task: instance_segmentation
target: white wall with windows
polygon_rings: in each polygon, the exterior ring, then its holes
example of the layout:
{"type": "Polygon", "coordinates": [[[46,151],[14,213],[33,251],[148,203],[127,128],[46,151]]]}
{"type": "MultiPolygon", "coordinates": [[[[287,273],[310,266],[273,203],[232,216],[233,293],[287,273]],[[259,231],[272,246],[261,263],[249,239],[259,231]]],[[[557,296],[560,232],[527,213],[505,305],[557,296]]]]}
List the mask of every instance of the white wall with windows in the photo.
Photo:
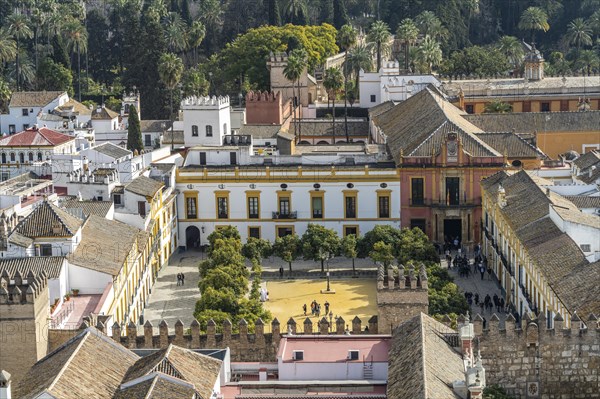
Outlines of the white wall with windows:
{"type": "Polygon", "coordinates": [[[181,102],[181,106],[183,113],[183,121],[184,141],[185,147],[190,147],[199,145],[210,146],[219,146],[223,144],[223,136],[227,135],[231,133],[231,122],[229,97],[214,97],[188,97],[181,102]]]}
{"type": "Polygon", "coordinates": [[[0,114],[0,134],[15,134],[33,126],[37,121],[37,117],[40,112],[48,113],[69,100],[67,93],[64,92],[48,103],[42,106],[36,105],[38,106],[29,105],[31,106],[9,106],[9,110],[8,114],[0,114]]]}

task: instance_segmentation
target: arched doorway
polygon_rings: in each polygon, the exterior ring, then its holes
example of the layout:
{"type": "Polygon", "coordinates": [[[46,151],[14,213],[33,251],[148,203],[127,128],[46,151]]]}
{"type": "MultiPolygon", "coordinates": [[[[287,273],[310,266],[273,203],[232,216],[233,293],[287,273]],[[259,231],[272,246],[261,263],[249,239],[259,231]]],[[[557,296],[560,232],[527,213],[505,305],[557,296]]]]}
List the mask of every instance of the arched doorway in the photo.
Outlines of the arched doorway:
{"type": "Polygon", "coordinates": [[[190,226],[186,228],[186,249],[195,248],[199,248],[200,246],[200,233],[199,229],[195,226],[190,226]]]}

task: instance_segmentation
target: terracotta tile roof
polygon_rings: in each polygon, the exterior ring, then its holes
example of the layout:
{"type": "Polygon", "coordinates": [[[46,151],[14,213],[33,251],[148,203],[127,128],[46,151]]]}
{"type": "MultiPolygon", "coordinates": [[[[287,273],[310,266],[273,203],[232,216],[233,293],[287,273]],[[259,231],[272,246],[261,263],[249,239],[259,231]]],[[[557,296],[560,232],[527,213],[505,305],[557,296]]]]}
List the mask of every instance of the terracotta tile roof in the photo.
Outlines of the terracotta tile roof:
{"type": "Polygon", "coordinates": [[[169,347],[159,350],[152,354],[139,359],[134,365],[130,367],[127,373],[123,379],[124,383],[154,372],[167,372],[171,376],[185,381],[192,384],[201,397],[207,399],[211,397],[213,388],[219,376],[221,365],[220,361],[204,355],[185,349],[170,344],[169,347]]]}
{"type": "Polygon", "coordinates": [[[372,118],[381,114],[387,111],[392,108],[398,104],[391,101],[386,101],[368,109],[368,113],[370,118],[372,118]]]}
{"type": "Polygon", "coordinates": [[[600,111],[589,111],[587,112],[546,112],[534,113],[530,112],[516,113],[493,113],[471,114],[463,116],[469,121],[483,130],[487,132],[506,132],[527,133],[551,131],[597,131],[600,136],[600,111]]]}
{"type": "Polygon", "coordinates": [[[24,107],[31,106],[42,107],[46,105],[52,101],[56,99],[66,93],[63,91],[32,91],[30,92],[14,92],[11,97],[10,103],[9,107],[24,107]]]}
{"type": "Polygon", "coordinates": [[[543,159],[547,156],[544,154],[515,133],[480,133],[476,136],[482,140],[501,154],[506,154],[508,158],[528,158],[543,159]]]}
{"type": "Polygon", "coordinates": [[[139,357],[118,343],[100,333],[95,328],[89,328],[84,331],[39,361],[33,366],[15,389],[15,397],[22,399],[33,399],[45,392],[55,398],[68,399],[93,398],[102,399],[112,399],[119,387],[123,376],[139,357]]]}
{"type": "Polygon", "coordinates": [[[124,263],[135,244],[138,238],[138,233],[140,230],[121,222],[110,220],[94,215],[90,215],[85,224],[82,231],[82,239],[75,252],[67,256],[69,262],[75,265],[115,276],[119,273],[124,263]]]}
{"type": "Polygon", "coordinates": [[[574,196],[565,196],[566,199],[570,201],[574,204],[580,209],[600,208],[600,196],[594,196],[576,195],[574,196]]]}
{"type": "Polygon", "coordinates": [[[140,127],[142,132],[159,132],[161,133],[171,127],[171,120],[140,120],[140,127]],[[163,126],[164,123],[164,128],[163,126]]]}
{"type": "Polygon", "coordinates": [[[109,201],[92,201],[90,200],[80,201],[76,199],[71,199],[73,200],[66,201],[61,204],[62,208],[73,209],[82,209],[85,216],[94,215],[105,218],[113,206],[113,202],[109,201]]]}
{"type": "Polygon", "coordinates": [[[600,281],[600,260],[596,262],[577,266],[569,273],[564,276],[563,280],[559,282],[558,286],[561,292],[559,296],[567,305],[570,310],[586,317],[593,313],[596,315],[600,314],[600,284],[597,283],[600,281]]]}
{"type": "Polygon", "coordinates": [[[428,316],[422,313],[401,324],[394,330],[389,358],[387,394],[387,398],[404,398],[425,399],[429,398],[442,399],[456,399],[459,397],[453,392],[452,383],[458,380],[464,380],[464,367],[461,355],[445,341],[444,334],[457,332],[428,316]]]}
{"type": "Polygon", "coordinates": [[[126,386],[122,386],[113,399],[191,399],[198,395],[193,385],[184,381],[170,377],[161,373],[153,373],[145,379],[143,379],[138,383],[126,386]]]}
{"type": "Polygon", "coordinates": [[[91,114],[91,119],[94,120],[111,120],[118,117],[120,115],[116,112],[111,110],[111,109],[104,107],[103,107],[99,109],[98,108],[94,109],[91,114]]]}
{"type": "Polygon", "coordinates": [[[563,220],[574,223],[584,225],[598,229],[600,235],[600,217],[596,215],[588,213],[584,213],[577,209],[566,209],[561,206],[554,206],[553,208],[555,211],[563,220]]]}
{"type": "Polygon", "coordinates": [[[132,152],[124,148],[110,142],[107,142],[91,148],[91,149],[103,154],[116,159],[122,158],[132,154],[132,152]]]}
{"type": "Polygon", "coordinates": [[[153,197],[164,185],[164,183],[142,175],[133,180],[125,186],[125,190],[133,193],[147,197],[153,197]]]}
{"type": "Polygon", "coordinates": [[[396,162],[400,164],[400,151],[402,150],[405,157],[416,156],[431,156],[432,151],[437,154],[444,139],[449,132],[456,132],[463,145],[464,150],[472,156],[477,157],[498,157],[503,156],[476,136],[483,131],[464,118],[465,113],[444,99],[437,91],[427,87],[412,97],[383,113],[373,118],[374,123],[380,128],[387,137],[387,145],[396,162]]]}
{"type": "Polygon", "coordinates": [[[76,234],[83,223],[83,221],[70,214],[64,210],[54,205],[48,201],[43,201],[24,219],[15,227],[15,232],[23,236],[31,238],[42,237],[71,237],[76,234]]]}
{"type": "Polygon", "coordinates": [[[72,111],[80,115],[91,115],[92,111],[89,107],[87,107],[83,104],[71,98],[70,100],[63,104],[55,108],[56,111],[60,113],[68,113],[72,111]]]}
{"type": "MultiPolygon", "coordinates": [[[[581,171],[584,171],[590,167],[599,163],[600,163],[600,151],[593,150],[584,154],[579,157],[573,161],[574,165],[581,171]]],[[[600,135],[599,138],[600,141],[600,135]]]]}
{"type": "Polygon", "coordinates": [[[51,146],[53,147],[74,140],[76,138],[44,127],[38,128],[40,129],[31,128],[13,135],[6,136],[0,140],[0,146],[5,147],[25,147],[32,146],[36,147],[45,146],[51,146]]]}
{"type": "Polygon", "coordinates": [[[594,168],[595,166],[595,169],[590,169],[586,172],[576,177],[579,180],[586,184],[593,184],[597,183],[600,179],[600,164],[591,167],[594,168]]]}
{"type": "Polygon", "coordinates": [[[24,277],[31,271],[36,276],[40,275],[42,271],[46,273],[47,278],[52,279],[57,279],[59,276],[66,259],[65,257],[59,256],[51,256],[47,257],[39,256],[34,257],[12,258],[7,259],[5,258],[0,259],[0,275],[4,270],[12,277],[17,270],[24,277]]]}

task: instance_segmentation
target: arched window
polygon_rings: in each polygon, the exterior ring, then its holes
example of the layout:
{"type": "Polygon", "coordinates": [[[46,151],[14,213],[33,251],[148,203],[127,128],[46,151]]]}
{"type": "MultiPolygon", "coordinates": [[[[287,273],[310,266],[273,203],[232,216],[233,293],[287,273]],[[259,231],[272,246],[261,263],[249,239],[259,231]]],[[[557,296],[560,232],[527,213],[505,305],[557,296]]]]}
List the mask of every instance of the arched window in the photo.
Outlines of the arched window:
{"type": "Polygon", "coordinates": [[[194,137],[198,137],[199,133],[198,130],[198,126],[196,125],[192,125],[192,136],[194,137]]]}
{"type": "Polygon", "coordinates": [[[24,163],[25,162],[25,158],[24,153],[20,152],[22,153],[19,153],[19,161],[20,163],[24,163]]]}
{"type": "Polygon", "coordinates": [[[38,152],[37,155],[37,159],[38,161],[42,161],[43,160],[43,156],[41,152],[38,152]]]}
{"type": "Polygon", "coordinates": [[[28,160],[31,162],[35,161],[34,160],[34,156],[33,152],[29,152],[28,155],[28,160]]]}
{"type": "Polygon", "coordinates": [[[228,133],[227,127],[227,123],[224,123],[223,126],[223,130],[225,135],[229,134],[228,133]]]}
{"type": "Polygon", "coordinates": [[[2,152],[1,157],[1,163],[4,164],[5,164],[7,159],[6,157],[6,153],[2,152]]]}
{"type": "Polygon", "coordinates": [[[207,125],[206,128],[206,137],[212,137],[213,135],[212,127],[211,125],[207,125]]]}
{"type": "Polygon", "coordinates": [[[11,152],[10,155],[10,160],[11,162],[15,162],[16,160],[16,158],[14,157],[16,157],[14,152],[11,152]]]}

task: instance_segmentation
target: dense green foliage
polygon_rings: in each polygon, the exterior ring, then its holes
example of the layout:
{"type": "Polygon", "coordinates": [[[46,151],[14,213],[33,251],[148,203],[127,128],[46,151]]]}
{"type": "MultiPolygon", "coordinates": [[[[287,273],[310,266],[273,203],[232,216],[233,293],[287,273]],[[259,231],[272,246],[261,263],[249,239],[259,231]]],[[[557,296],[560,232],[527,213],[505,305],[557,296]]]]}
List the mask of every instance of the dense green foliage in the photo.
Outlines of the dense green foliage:
{"type": "MultiPolygon", "coordinates": [[[[258,296],[258,287],[260,283],[260,267],[257,261],[253,269],[255,277],[252,286],[252,290],[249,289],[249,272],[245,264],[239,233],[234,227],[228,227],[222,230],[218,230],[210,234],[208,238],[210,245],[208,253],[208,260],[201,263],[199,267],[201,279],[198,285],[201,293],[201,297],[196,304],[194,315],[205,330],[208,320],[213,319],[219,328],[225,319],[229,319],[233,324],[233,329],[237,328],[239,322],[243,317],[252,327],[259,317],[265,322],[271,320],[271,314],[263,308],[258,296]]],[[[258,255],[253,251],[246,249],[245,253],[250,254],[256,262],[256,256],[263,256],[260,250],[258,255]]],[[[253,243],[260,247],[261,243],[253,243]]]]}
{"type": "Polygon", "coordinates": [[[171,93],[176,112],[181,95],[203,94],[210,93],[236,95],[251,89],[268,89],[268,71],[265,64],[270,52],[304,49],[309,71],[321,66],[326,57],[346,48],[352,56],[347,71],[369,70],[363,49],[376,56],[376,69],[389,53],[387,38],[390,33],[396,33],[400,47],[391,57],[397,58],[405,68],[426,73],[430,70],[448,75],[503,76],[522,73],[521,39],[534,40],[546,59],[548,74],[593,73],[600,71],[600,3],[596,0],[189,0],[109,0],[92,4],[63,0],[5,0],[0,3],[0,84],[10,89],[38,90],[59,87],[83,97],[99,95],[97,87],[104,87],[107,97],[135,88],[141,92],[141,110],[143,119],[168,118],[171,93]],[[171,91],[158,74],[159,60],[164,53],[173,53],[183,61],[182,88],[176,85],[171,91]],[[366,34],[367,45],[354,45],[336,32],[348,24],[366,34]],[[61,67],[71,71],[71,85],[65,71],[61,67]]]}
{"type": "Polygon", "coordinates": [[[128,124],[128,131],[127,148],[133,152],[137,151],[139,154],[143,148],[142,136],[140,122],[138,115],[138,112],[135,106],[131,105],[129,109],[128,124]]]}
{"type": "Polygon", "coordinates": [[[499,386],[497,385],[492,385],[490,386],[489,386],[484,389],[483,398],[486,399],[514,399],[514,397],[507,394],[505,390],[499,386]]]}

